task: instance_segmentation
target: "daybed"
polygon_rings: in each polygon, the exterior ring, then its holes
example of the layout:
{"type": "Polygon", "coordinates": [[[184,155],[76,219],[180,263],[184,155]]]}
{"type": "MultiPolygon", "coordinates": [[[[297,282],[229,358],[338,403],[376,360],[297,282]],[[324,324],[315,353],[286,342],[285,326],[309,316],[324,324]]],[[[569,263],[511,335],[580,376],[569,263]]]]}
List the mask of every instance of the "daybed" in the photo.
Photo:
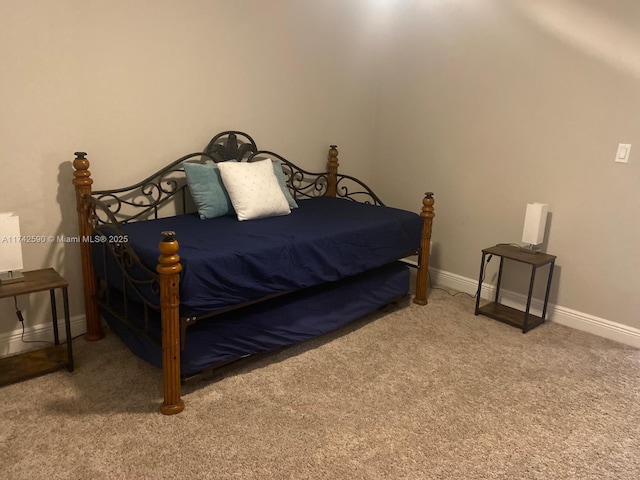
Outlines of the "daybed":
{"type": "Polygon", "coordinates": [[[327,171],[319,173],[305,171],[276,153],[259,150],[251,137],[243,132],[227,131],[214,136],[204,151],[183,156],[144,180],[129,187],[91,192],[93,183],[85,153],[77,151],[74,165],[88,340],[102,339],[101,315],[134,353],[163,369],[164,393],[161,413],[170,414],[182,412],[181,382],[202,376],[242,358],[263,354],[330,332],[409,293],[409,274],[406,264],[397,261],[416,253],[418,257],[415,304],[427,304],[427,273],[434,201],[431,192],[424,197],[420,214],[384,206],[372,190],[357,178],[338,173],[338,152],[335,145],[329,148],[327,171]],[[257,202],[248,200],[257,191],[263,195],[257,202]],[[246,182],[254,182],[243,192],[246,182]]]}

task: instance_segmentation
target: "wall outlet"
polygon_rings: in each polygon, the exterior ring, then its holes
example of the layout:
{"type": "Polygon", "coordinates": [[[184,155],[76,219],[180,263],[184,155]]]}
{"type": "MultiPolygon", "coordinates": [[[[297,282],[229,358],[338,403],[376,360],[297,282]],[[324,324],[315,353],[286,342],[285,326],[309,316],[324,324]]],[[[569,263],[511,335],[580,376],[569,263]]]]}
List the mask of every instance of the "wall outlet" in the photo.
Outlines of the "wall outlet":
{"type": "Polygon", "coordinates": [[[625,144],[619,143],[615,158],[615,162],[620,163],[628,163],[631,148],[631,144],[625,144]]]}

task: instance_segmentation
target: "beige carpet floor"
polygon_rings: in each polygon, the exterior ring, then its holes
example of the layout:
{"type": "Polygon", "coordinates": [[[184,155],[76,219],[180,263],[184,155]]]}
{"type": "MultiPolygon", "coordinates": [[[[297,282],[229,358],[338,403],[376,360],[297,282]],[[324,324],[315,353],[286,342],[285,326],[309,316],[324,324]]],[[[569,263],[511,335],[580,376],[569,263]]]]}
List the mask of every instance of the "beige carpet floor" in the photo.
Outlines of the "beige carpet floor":
{"type": "Polygon", "coordinates": [[[99,342],[74,341],[77,369],[73,374],[61,371],[0,389],[0,479],[540,479],[640,479],[640,351],[550,322],[524,335],[516,329],[473,313],[474,300],[433,290],[427,308],[409,305],[233,371],[215,382],[200,383],[183,391],[187,410],[170,418],[157,413],[161,397],[161,372],[133,356],[111,332],[99,342]]]}

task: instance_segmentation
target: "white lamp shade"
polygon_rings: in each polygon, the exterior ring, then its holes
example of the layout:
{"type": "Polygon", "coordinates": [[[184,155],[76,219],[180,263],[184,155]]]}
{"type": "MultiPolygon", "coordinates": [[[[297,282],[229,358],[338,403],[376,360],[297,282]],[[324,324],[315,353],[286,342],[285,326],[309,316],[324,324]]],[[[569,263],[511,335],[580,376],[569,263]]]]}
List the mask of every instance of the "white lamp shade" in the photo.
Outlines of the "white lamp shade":
{"type": "Polygon", "coordinates": [[[548,208],[548,204],[538,203],[533,203],[531,204],[527,204],[522,241],[527,244],[536,245],[543,243],[544,238],[548,208]]]}
{"type": "Polygon", "coordinates": [[[0,272],[15,271],[19,271],[23,269],[23,264],[19,221],[19,217],[12,213],[0,213],[0,272]]]}

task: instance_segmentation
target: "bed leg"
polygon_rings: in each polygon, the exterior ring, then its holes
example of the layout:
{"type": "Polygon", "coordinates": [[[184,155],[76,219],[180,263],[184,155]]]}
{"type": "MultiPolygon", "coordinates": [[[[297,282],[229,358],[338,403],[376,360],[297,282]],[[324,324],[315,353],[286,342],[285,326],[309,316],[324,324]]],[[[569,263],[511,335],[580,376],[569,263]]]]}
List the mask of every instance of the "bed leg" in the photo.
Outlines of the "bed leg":
{"type": "Polygon", "coordinates": [[[423,219],[423,223],[418,260],[418,268],[416,286],[416,293],[413,302],[419,305],[427,305],[428,264],[429,262],[432,227],[433,219],[435,215],[434,210],[434,200],[432,192],[427,192],[423,200],[422,210],[420,215],[423,219]]]}
{"type": "Polygon", "coordinates": [[[76,157],[73,162],[74,174],[73,185],[75,186],[80,242],[85,311],[87,332],[84,338],[88,341],[101,340],[104,336],[102,329],[98,308],[95,300],[97,293],[97,280],[92,262],[91,249],[91,244],[83,240],[91,236],[93,228],[93,219],[89,204],[83,199],[91,195],[93,181],[89,170],[90,162],[85,158],[86,152],[75,152],[76,157]]]}
{"type": "Polygon", "coordinates": [[[328,154],[328,159],[327,166],[328,176],[327,191],[326,195],[332,197],[336,197],[337,193],[337,174],[339,165],[338,156],[338,151],[336,145],[331,145],[328,154]]]}
{"type": "Polygon", "coordinates": [[[177,254],[179,245],[174,236],[175,232],[162,232],[163,238],[159,245],[160,254],[156,271],[159,273],[160,291],[162,336],[162,354],[164,400],[159,410],[164,414],[168,415],[180,413],[184,408],[184,403],[181,398],[180,369],[180,332],[179,309],[179,279],[182,268],[179,255],[177,254]]]}

